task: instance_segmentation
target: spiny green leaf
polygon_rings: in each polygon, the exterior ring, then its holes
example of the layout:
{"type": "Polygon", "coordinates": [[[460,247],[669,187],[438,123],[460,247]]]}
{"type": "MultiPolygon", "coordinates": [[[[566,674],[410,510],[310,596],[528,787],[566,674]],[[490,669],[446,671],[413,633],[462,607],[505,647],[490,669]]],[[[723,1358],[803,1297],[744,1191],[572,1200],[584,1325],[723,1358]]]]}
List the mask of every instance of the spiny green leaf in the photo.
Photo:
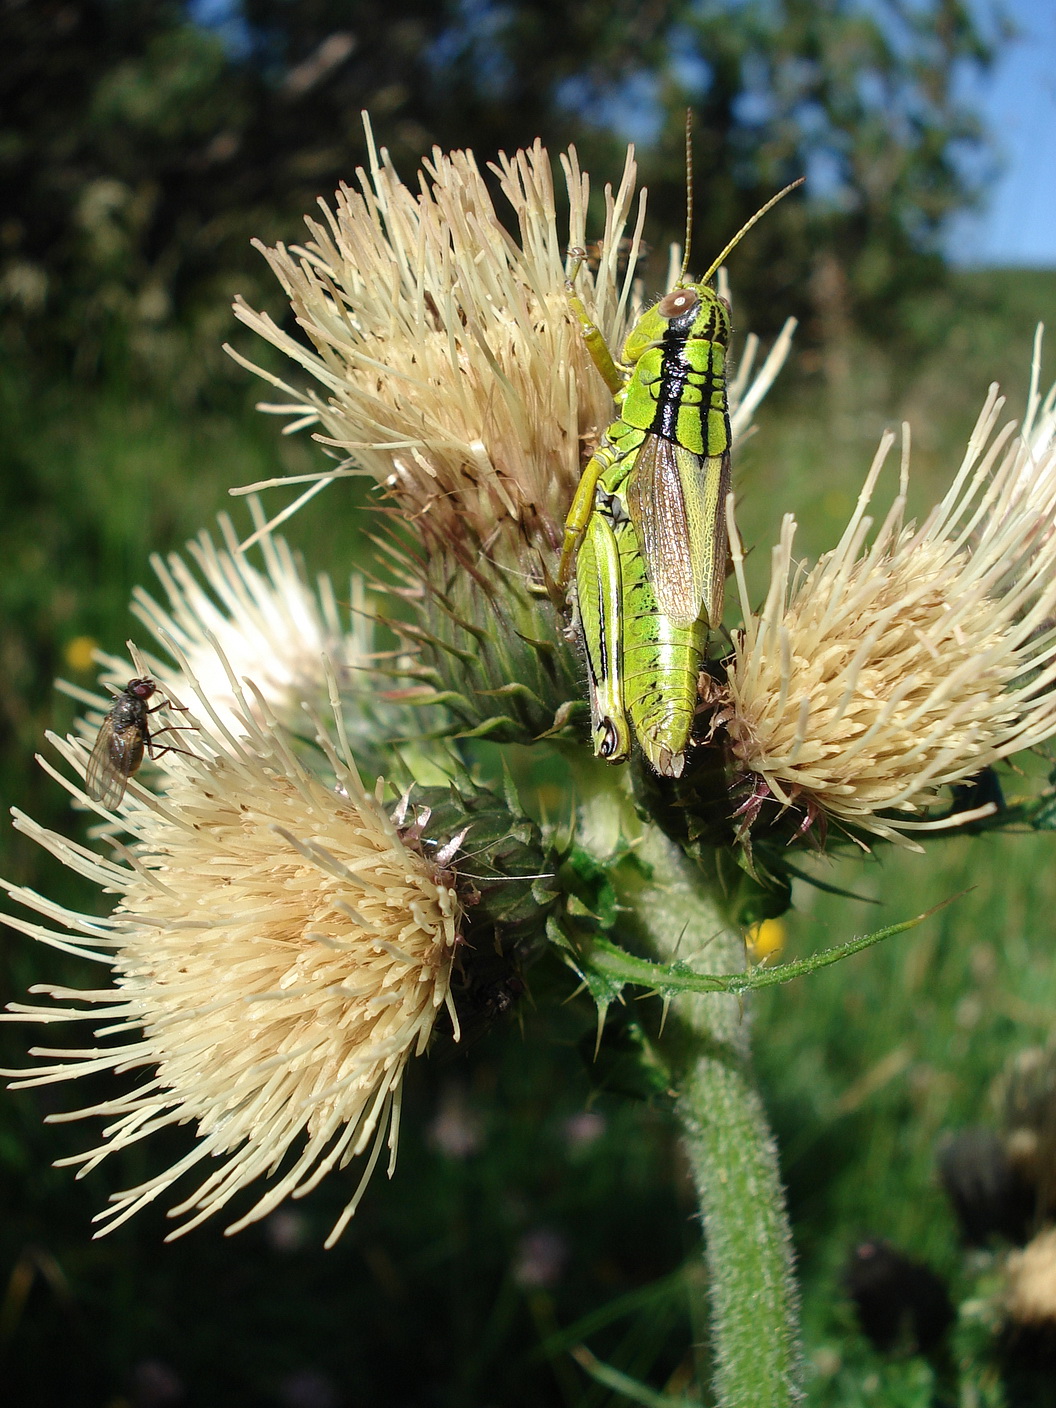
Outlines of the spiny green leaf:
{"type": "Polygon", "coordinates": [[[588,983],[590,971],[596,971],[610,983],[631,984],[649,988],[665,996],[673,996],[681,992],[707,992],[720,991],[738,995],[755,989],[777,985],[821,969],[916,926],[955,898],[951,898],[927,911],[900,923],[886,927],[803,959],[769,968],[760,967],[730,974],[703,974],[696,972],[683,963],[664,965],[630,954],[606,938],[595,936],[589,940],[589,950],[579,957],[588,983]]]}

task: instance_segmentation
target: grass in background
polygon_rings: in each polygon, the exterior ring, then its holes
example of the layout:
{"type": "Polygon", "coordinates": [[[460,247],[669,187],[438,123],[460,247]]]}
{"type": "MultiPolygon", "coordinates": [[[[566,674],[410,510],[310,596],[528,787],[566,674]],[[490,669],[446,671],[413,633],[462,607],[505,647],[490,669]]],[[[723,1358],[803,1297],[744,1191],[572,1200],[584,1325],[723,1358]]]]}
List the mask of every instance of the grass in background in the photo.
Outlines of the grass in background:
{"type": "MultiPolygon", "coordinates": [[[[110,1191],[163,1166],[167,1150],[128,1151],[80,1184],[49,1161],[88,1144],[93,1130],[40,1124],[59,1099],[50,1089],[5,1098],[0,1108],[0,1194],[9,1213],[0,1231],[0,1370],[21,1404],[149,1402],[144,1385],[160,1366],[183,1383],[183,1403],[263,1404],[600,1405],[617,1401],[586,1378],[567,1353],[579,1340],[624,1371],[680,1392],[704,1329],[686,1324],[678,1271],[697,1237],[663,1114],[594,1090],[593,1013],[582,1003],[560,1006],[572,983],[556,964],[535,974],[520,1022],[459,1053],[439,1050],[412,1073],[397,1178],[377,1178],[345,1240],[330,1254],[318,1248],[346,1192],[342,1176],[231,1242],[213,1225],[168,1248],[161,1212],[147,1213],[100,1245],[89,1241],[90,1218],[110,1191]]],[[[786,952],[800,955],[957,898],[918,928],[808,979],[762,993],[755,1003],[756,1056],[782,1151],[799,1255],[816,1408],[931,1404],[935,1387],[923,1360],[881,1361],[856,1331],[839,1282],[851,1245],[864,1236],[883,1236],[967,1288],[953,1220],[934,1178],[934,1145],[941,1132],[989,1120],[988,1088],[1013,1052],[1046,1039],[1056,1010],[1056,970],[1049,956],[1056,892],[1051,836],[935,841],[924,858],[887,848],[865,862],[813,863],[819,878],[880,903],[852,902],[797,884],[786,952]]],[[[66,727],[71,711],[49,688],[71,642],[86,635],[114,653],[137,628],[126,607],[133,585],[150,583],[149,554],[176,549],[225,510],[246,521],[228,486],[318,466],[318,450],[249,410],[193,416],[113,390],[87,401],[60,387],[41,400],[8,373],[0,388],[6,423],[0,523],[0,716],[6,733],[0,775],[3,799],[64,830],[71,824],[64,797],[30,760],[47,726],[66,727]]],[[[852,344],[833,350],[828,377],[794,375],[765,410],[737,468],[754,590],[761,591],[782,511],[797,511],[800,552],[813,557],[837,539],[883,428],[905,417],[913,423],[914,506],[924,510],[952,477],[990,380],[1002,380],[1013,416],[1023,409],[1035,320],[1056,324],[1056,274],[959,275],[954,299],[919,310],[943,331],[932,354],[907,367],[852,344]]],[[[364,546],[354,492],[334,486],[288,526],[313,572],[328,567],[340,584],[364,546]]],[[[5,931],[2,974],[5,1001],[41,980],[84,983],[84,965],[5,931]]],[[[4,873],[75,905],[86,901],[75,880],[8,831],[4,873]]],[[[1001,1405],[994,1378],[978,1369],[978,1404],[1001,1405]]],[[[18,1065],[25,1034],[3,1030],[4,1060],[18,1065]]]]}

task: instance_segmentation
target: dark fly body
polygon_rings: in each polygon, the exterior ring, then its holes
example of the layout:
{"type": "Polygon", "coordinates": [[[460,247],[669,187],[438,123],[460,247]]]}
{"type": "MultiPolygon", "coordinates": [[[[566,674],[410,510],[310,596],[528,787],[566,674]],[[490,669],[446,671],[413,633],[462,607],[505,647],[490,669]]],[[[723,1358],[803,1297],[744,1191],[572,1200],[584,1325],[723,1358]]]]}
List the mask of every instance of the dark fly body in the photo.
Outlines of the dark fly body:
{"type": "Polygon", "coordinates": [[[172,727],[151,732],[148,716],[165,707],[182,708],[165,700],[151,707],[146,703],[157,690],[155,681],[150,676],[131,680],[117,695],[102,725],[88,761],[86,772],[86,789],[89,796],[110,810],[116,807],[123,797],[128,779],[140,768],[145,750],[152,759],[167,751],[182,751],[169,744],[155,750],[151,740],[172,727]]]}

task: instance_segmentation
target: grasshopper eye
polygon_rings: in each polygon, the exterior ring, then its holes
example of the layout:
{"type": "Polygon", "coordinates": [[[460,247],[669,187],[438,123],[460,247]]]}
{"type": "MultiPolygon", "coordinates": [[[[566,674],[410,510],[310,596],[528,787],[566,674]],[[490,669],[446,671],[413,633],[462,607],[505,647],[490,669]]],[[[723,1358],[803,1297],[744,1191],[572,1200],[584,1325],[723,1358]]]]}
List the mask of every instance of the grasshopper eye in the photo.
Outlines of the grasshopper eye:
{"type": "Polygon", "coordinates": [[[695,312],[700,302],[699,296],[695,290],[687,287],[674,289],[664,296],[656,307],[656,312],[666,319],[675,320],[695,312]]]}

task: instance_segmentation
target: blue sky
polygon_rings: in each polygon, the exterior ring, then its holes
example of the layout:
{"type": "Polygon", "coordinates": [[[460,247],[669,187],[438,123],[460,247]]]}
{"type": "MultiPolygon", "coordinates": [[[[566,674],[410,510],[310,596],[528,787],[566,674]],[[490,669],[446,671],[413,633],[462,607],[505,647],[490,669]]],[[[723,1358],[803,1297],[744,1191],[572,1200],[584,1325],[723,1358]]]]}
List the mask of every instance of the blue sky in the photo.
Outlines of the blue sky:
{"type": "Polygon", "coordinates": [[[990,193],[985,209],[977,215],[961,217],[951,229],[946,248],[957,263],[966,265],[1056,267],[1056,0],[1004,0],[1004,9],[1022,34],[1006,46],[1002,59],[988,77],[972,84],[967,94],[996,141],[1004,170],[990,193]]]}

